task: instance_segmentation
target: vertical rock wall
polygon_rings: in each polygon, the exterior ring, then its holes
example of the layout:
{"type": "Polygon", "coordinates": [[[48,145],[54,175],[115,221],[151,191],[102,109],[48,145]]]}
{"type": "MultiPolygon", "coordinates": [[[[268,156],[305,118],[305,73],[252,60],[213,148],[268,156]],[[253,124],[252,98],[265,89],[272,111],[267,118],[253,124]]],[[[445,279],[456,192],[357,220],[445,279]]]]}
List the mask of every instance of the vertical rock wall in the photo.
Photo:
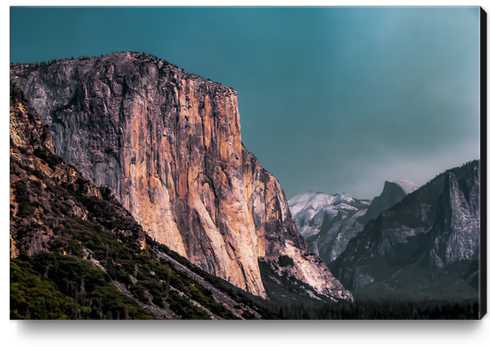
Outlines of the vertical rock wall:
{"type": "MultiPolygon", "coordinates": [[[[298,232],[290,215],[286,199],[276,179],[260,166],[256,159],[242,145],[236,91],[188,73],[177,67],[151,56],[132,53],[116,53],[102,58],[63,61],[37,68],[19,66],[11,68],[11,81],[19,86],[50,129],[55,143],[57,153],[98,186],[108,186],[116,197],[133,215],[147,233],[158,241],[165,244],[205,270],[223,278],[235,285],[256,295],[267,297],[261,277],[258,259],[275,262],[280,255],[294,248],[290,253],[306,254],[309,248],[298,232]]],[[[320,292],[331,293],[326,282],[335,281],[336,293],[340,287],[344,296],[350,296],[332,276],[323,263],[307,262],[297,267],[311,267],[309,271],[326,280],[322,285],[316,278],[314,288],[320,292]]],[[[301,280],[308,283],[309,279],[306,275],[301,280]]]]}

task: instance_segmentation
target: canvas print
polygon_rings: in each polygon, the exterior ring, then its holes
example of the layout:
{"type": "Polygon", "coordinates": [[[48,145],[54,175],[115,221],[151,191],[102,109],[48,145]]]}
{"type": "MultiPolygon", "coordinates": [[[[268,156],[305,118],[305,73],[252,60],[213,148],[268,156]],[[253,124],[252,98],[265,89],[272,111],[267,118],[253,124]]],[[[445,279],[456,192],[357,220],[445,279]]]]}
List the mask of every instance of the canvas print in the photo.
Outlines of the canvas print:
{"type": "Polygon", "coordinates": [[[486,15],[480,7],[185,7],[10,7],[10,320],[151,320],[302,320],[481,319],[486,312],[485,223],[481,221],[484,190],[485,158],[481,158],[484,81],[481,77],[486,15]]]}

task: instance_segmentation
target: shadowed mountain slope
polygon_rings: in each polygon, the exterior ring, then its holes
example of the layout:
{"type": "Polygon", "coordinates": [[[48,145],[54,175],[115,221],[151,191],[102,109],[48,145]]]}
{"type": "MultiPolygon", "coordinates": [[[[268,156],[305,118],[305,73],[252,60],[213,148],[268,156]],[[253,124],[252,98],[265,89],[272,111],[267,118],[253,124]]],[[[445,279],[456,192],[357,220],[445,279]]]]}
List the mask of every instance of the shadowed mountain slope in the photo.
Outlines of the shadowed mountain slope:
{"type": "Polygon", "coordinates": [[[480,209],[480,178],[479,159],[442,173],[423,186],[406,196],[398,203],[367,224],[362,232],[350,241],[345,251],[330,265],[333,272],[349,290],[356,290],[356,294],[369,296],[421,298],[425,297],[444,298],[477,297],[479,285],[480,209]]]}

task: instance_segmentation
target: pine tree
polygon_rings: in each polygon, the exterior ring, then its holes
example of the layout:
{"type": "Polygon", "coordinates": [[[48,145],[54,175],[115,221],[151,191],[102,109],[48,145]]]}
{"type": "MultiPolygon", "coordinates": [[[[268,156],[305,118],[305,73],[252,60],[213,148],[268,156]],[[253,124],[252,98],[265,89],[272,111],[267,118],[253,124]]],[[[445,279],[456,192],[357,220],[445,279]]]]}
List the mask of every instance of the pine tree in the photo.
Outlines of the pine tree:
{"type": "Polygon", "coordinates": [[[171,272],[171,271],[170,267],[168,270],[166,282],[166,286],[165,290],[166,294],[166,297],[168,297],[170,289],[171,272]]]}
{"type": "Polygon", "coordinates": [[[84,284],[84,279],[82,275],[81,285],[80,286],[79,298],[82,305],[86,304],[85,303],[84,292],[85,291],[84,284]]]}

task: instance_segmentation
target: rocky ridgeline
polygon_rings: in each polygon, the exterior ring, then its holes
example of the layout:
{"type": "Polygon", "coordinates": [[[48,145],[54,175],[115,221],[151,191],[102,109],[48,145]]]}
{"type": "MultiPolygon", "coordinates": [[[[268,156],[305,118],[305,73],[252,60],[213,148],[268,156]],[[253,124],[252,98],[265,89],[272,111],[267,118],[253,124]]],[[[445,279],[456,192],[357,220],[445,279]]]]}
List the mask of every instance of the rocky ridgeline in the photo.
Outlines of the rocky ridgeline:
{"type": "Polygon", "coordinates": [[[297,230],[290,213],[286,198],[277,180],[261,166],[253,155],[242,145],[236,92],[230,88],[211,82],[151,56],[135,53],[116,53],[104,57],[81,60],[64,60],[41,66],[16,65],[11,67],[11,82],[17,84],[48,127],[53,138],[57,154],[97,186],[107,186],[116,199],[130,212],[148,235],[186,257],[206,271],[222,278],[238,287],[263,298],[268,297],[259,262],[278,268],[279,257],[287,256],[294,260],[294,265],[282,269],[283,275],[311,286],[317,294],[331,297],[352,299],[351,295],[331,274],[325,264],[309,252],[308,246],[297,230]]]}
{"type": "Polygon", "coordinates": [[[398,203],[367,224],[362,232],[350,241],[345,251],[330,265],[333,272],[348,289],[357,290],[365,287],[366,291],[371,290],[370,295],[386,295],[396,289],[409,288],[409,292],[412,297],[422,297],[426,295],[434,295],[440,298],[446,291],[452,295],[478,295],[478,266],[480,231],[480,176],[479,159],[447,171],[405,197],[398,203]]]}
{"type": "Polygon", "coordinates": [[[390,208],[397,203],[401,201],[404,197],[413,192],[419,188],[418,186],[408,181],[402,180],[396,181],[385,181],[382,193],[378,196],[373,199],[367,211],[364,216],[360,220],[361,223],[365,224],[369,221],[375,219],[384,211],[390,208]]]}
{"type": "Polygon", "coordinates": [[[361,220],[365,215],[370,205],[370,200],[365,200],[355,199],[346,194],[330,194],[312,191],[308,191],[292,198],[289,202],[294,219],[300,231],[309,244],[311,249],[323,259],[328,264],[344,251],[350,239],[357,235],[363,228],[365,224],[361,220]]]}
{"type": "Polygon", "coordinates": [[[330,194],[313,191],[308,191],[298,195],[289,200],[289,203],[294,220],[300,232],[304,236],[313,252],[317,254],[328,264],[335,260],[346,248],[349,241],[362,231],[367,222],[378,217],[381,212],[388,209],[400,201],[407,195],[418,189],[416,185],[407,181],[402,180],[393,182],[385,181],[382,193],[371,201],[364,199],[356,199],[346,194],[330,194]]]}

